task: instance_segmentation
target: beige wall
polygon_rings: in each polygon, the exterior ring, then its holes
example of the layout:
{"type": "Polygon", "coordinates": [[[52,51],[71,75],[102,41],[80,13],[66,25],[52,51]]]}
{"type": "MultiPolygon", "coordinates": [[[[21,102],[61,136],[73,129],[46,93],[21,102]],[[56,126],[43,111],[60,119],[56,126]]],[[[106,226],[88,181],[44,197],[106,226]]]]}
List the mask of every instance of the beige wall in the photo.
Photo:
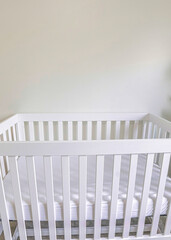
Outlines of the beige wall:
{"type": "Polygon", "coordinates": [[[135,111],[147,111],[169,117],[171,110],[171,0],[85,0],[27,1],[4,1],[0,0],[0,120],[14,113],[21,112],[64,112],[135,111]]]}

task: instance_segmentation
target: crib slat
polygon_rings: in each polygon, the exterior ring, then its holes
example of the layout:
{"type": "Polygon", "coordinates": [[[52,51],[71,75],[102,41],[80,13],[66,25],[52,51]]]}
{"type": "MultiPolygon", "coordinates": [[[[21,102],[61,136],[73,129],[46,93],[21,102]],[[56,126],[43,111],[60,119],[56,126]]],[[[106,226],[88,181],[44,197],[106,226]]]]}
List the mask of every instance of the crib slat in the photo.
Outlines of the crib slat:
{"type": "Polygon", "coordinates": [[[15,157],[9,157],[10,168],[12,180],[13,191],[15,204],[17,218],[18,226],[19,231],[20,239],[25,240],[27,240],[25,224],[24,215],[23,206],[22,202],[21,191],[19,179],[18,169],[17,162],[17,158],[15,157]]]}
{"type": "Polygon", "coordinates": [[[153,131],[152,138],[156,138],[157,126],[156,124],[153,124],[153,131]]]}
{"type": "Polygon", "coordinates": [[[53,123],[54,122],[50,121],[49,120],[48,125],[49,139],[51,141],[55,140],[54,139],[54,136],[53,123]]]}
{"type": "Polygon", "coordinates": [[[135,183],[136,177],[137,164],[138,160],[138,155],[131,155],[130,165],[129,174],[128,186],[127,193],[127,197],[125,210],[124,221],[123,234],[123,238],[127,238],[129,235],[130,225],[131,219],[132,205],[134,194],[135,183]]]}
{"type": "Polygon", "coordinates": [[[0,172],[0,213],[2,221],[3,228],[4,232],[5,239],[10,240],[12,239],[10,227],[9,220],[8,211],[6,201],[4,187],[1,173],[1,169],[0,172]]]}
{"type": "Polygon", "coordinates": [[[0,156],[0,170],[2,174],[3,179],[4,178],[7,172],[6,169],[4,158],[3,156],[0,156]]]}
{"type": "Polygon", "coordinates": [[[101,227],[101,205],[102,199],[103,185],[103,181],[104,163],[104,156],[97,156],[96,174],[96,184],[95,207],[95,213],[94,230],[94,239],[100,239],[101,227]]]}
{"type": "Polygon", "coordinates": [[[154,211],[152,224],[151,231],[150,235],[152,236],[156,235],[159,221],[161,209],[162,201],[165,188],[166,180],[168,172],[169,165],[170,159],[170,154],[166,153],[163,156],[163,160],[161,165],[161,169],[159,182],[157,194],[155,205],[155,207],[154,211]]]}
{"type": "MultiPolygon", "coordinates": [[[[6,166],[6,172],[10,171],[9,170],[9,161],[8,156],[4,156],[4,162],[6,166]]],[[[6,130],[3,134],[3,141],[7,141],[6,130]]]]}
{"type": "Polygon", "coordinates": [[[124,134],[124,139],[128,139],[129,137],[129,128],[130,122],[129,121],[125,121],[125,125],[124,134]]]}
{"type": "Polygon", "coordinates": [[[87,123],[87,140],[92,140],[92,123],[93,122],[89,121],[87,123]]]}
{"type": "Polygon", "coordinates": [[[11,127],[8,129],[8,133],[9,141],[13,141],[12,140],[11,127]]]}
{"type": "Polygon", "coordinates": [[[29,131],[30,137],[30,141],[34,141],[35,139],[34,126],[33,122],[31,122],[33,121],[29,122],[29,131]]]}
{"type": "Polygon", "coordinates": [[[169,235],[171,231],[171,200],[169,204],[169,209],[167,215],[165,226],[164,233],[164,235],[169,235]]]}
{"type": "Polygon", "coordinates": [[[13,139],[15,142],[16,140],[16,132],[15,125],[12,126],[13,139]]]}
{"type": "Polygon", "coordinates": [[[78,140],[82,140],[82,122],[79,121],[78,124],[77,134],[77,138],[78,140]]]}
{"type": "Polygon", "coordinates": [[[97,121],[97,140],[101,140],[101,134],[102,122],[101,121],[97,121]]]}
{"type": "Polygon", "coordinates": [[[44,130],[43,123],[41,120],[39,123],[39,140],[42,141],[44,140],[44,130]]]}
{"type": "Polygon", "coordinates": [[[142,135],[142,139],[145,139],[146,137],[147,125],[147,121],[143,121],[142,135]]]}
{"type": "Polygon", "coordinates": [[[139,216],[137,233],[137,237],[142,237],[144,228],[145,218],[146,211],[148,198],[149,197],[149,193],[151,180],[153,166],[154,158],[154,154],[148,154],[146,161],[146,165],[144,178],[143,189],[141,203],[139,216]]]}
{"type": "Polygon", "coordinates": [[[25,129],[24,122],[19,122],[17,123],[18,127],[18,133],[19,141],[25,141],[26,138],[25,133],[25,129]]]}
{"type": "Polygon", "coordinates": [[[109,228],[109,233],[108,238],[110,239],[114,239],[115,234],[116,222],[116,220],[117,204],[119,189],[120,174],[121,164],[121,155],[116,155],[114,156],[113,173],[112,187],[111,202],[110,211],[109,228]]]}
{"type": "MultiPolygon", "coordinates": [[[[6,161],[5,157],[1,156],[0,157],[0,170],[2,173],[2,177],[4,178],[7,172],[6,165],[6,161]]],[[[0,141],[2,141],[2,135],[0,135],[0,141]]]]}
{"type": "Polygon", "coordinates": [[[167,215],[165,226],[164,233],[164,235],[169,235],[171,231],[171,223],[170,225],[171,221],[171,200],[169,204],[169,209],[167,215]]]}
{"type": "Polygon", "coordinates": [[[115,124],[115,139],[120,139],[120,121],[116,121],[115,124]]]}
{"type": "Polygon", "coordinates": [[[61,140],[59,141],[63,140],[63,123],[64,122],[60,121],[58,123],[58,140],[61,140]]]}
{"type": "Polygon", "coordinates": [[[81,240],[86,239],[86,201],[87,183],[87,157],[85,156],[80,156],[79,159],[79,239],[81,240]]]}
{"type": "Polygon", "coordinates": [[[68,156],[62,156],[62,174],[63,192],[63,205],[64,223],[64,232],[65,238],[66,240],[70,240],[71,238],[71,225],[70,208],[70,162],[69,162],[70,160],[68,156]]]}
{"type": "Polygon", "coordinates": [[[53,178],[52,161],[52,157],[48,156],[44,156],[44,164],[45,176],[46,190],[47,208],[48,216],[48,220],[49,230],[50,240],[52,240],[56,239],[56,229],[55,214],[54,199],[54,195],[53,178]]]}
{"type": "Polygon", "coordinates": [[[148,122],[147,126],[147,130],[146,135],[147,133],[146,138],[149,139],[152,137],[152,122],[148,122]]]}
{"type": "Polygon", "coordinates": [[[111,139],[111,121],[107,121],[106,124],[106,139],[109,140],[111,139]]]}
{"type": "Polygon", "coordinates": [[[70,142],[73,138],[73,125],[71,121],[69,121],[68,124],[68,139],[70,142]]]}
{"type": "Polygon", "coordinates": [[[30,194],[31,204],[32,214],[33,220],[34,232],[35,240],[42,240],[41,234],[40,217],[39,210],[38,197],[37,186],[36,179],[35,166],[34,161],[34,157],[26,157],[27,167],[28,178],[30,194]]]}
{"type": "Polygon", "coordinates": [[[160,134],[160,129],[156,124],[156,127],[155,138],[159,138],[160,134]]]}
{"type": "Polygon", "coordinates": [[[133,139],[137,139],[138,137],[138,121],[134,121],[133,134],[133,139]]]}

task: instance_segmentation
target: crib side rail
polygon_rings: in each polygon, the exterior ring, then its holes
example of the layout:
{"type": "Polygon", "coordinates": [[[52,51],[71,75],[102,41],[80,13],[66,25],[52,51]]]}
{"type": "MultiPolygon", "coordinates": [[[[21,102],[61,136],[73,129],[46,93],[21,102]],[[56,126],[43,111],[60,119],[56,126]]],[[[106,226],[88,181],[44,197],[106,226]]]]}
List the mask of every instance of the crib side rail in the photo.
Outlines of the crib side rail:
{"type": "Polygon", "coordinates": [[[20,114],[18,115],[21,126],[21,135],[18,140],[38,141],[47,140],[89,140],[112,139],[135,138],[141,138],[140,128],[138,133],[138,129],[141,124],[142,120],[147,114],[145,113],[75,113],[71,114],[63,113],[56,114],[20,114]]]}
{"type": "Polygon", "coordinates": [[[15,142],[0,142],[0,155],[5,156],[39,156],[43,155],[47,156],[68,155],[89,155],[120,154],[136,154],[159,153],[171,153],[171,139],[142,139],[120,140],[114,140],[81,141],[53,141],[31,142],[22,141],[24,142],[17,141],[15,142]]]}
{"type": "MultiPolygon", "coordinates": [[[[143,231],[145,224],[145,215],[149,193],[150,183],[155,153],[162,153],[163,156],[158,187],[151,228],[149,237],[159,239],[163,237],[170,237],[171,225],[171,204],[168,212],[164,231],[163,235],[159,235],[157,231],[160,215],[162,201],[170,159],[171,143],[170,139],[147,139],[143,140],[126,140],[87,142],[34,142],[30,143],[24,142],[7,143],[0,142],[0,153],[4,156],[8,156],[10,165],[15,204],[20,239],[27,240],[27,231],[25,227],[25,220],[19,176],[17,156],[26,156],[28,179],[30,191],[31,205],[35,239],[40,240],[42,239],[41,233],[39,205],[38,197],[34,156],[43,156],[45,174],[46,192],[46,199],[50,239],[56,239],[57,230],[56,227],[56,216],[54,202],[54,196],[53,175],[52,160],[53,156],[61,156],[62,168],[63,198],[64,234],[66,239],[71,239],[71,226],[70,203],[70,156],[76,155],[79,159],[79,231],[80,239],[86,239],[86,200],[87,178],[87,155],[96,155],[96,176],[94,216],[94,229],[93,233],[94,239],[100,239],[101,237],[102,206],[104,161],[106,154],[111,154],[113,163],[113,171],[111,205],[109,216],[109,225],[108,238],[114,240],[116,228],[116,211],[119,187],[119,183],[122,155],[126,154],[130,154],[130,162],[127,195],[124,216],[124,221],[121,240],[129,237],[130,231],[132,205],[133,201],[136,177],[137,169],[137,163],[139,154],[146,154],[146,166],[144,176],[143,188],[137,228],[137,237],[145,238],[143,231]]],[[[1,175],[0,176],[0,206],[0,211],[3,224],[4,233],[6,239],[11,239],[11,235],[6,201],[3,182],[1,175]]]]}
{"type": "Polygon", "coordinates": [[[19,120],[18,125],[19,132],[18,136],[18,140],[23,141],[25,140],[30,141],[41,141],[45,140],[48,141],[55,140],[59,141],[72,140],[102,140],[125,139],[135,139],[158,138],[170,138],[170,123],[165,120],[150,114],[140,113],[136,114],[132,113],[118,113],[120,114],[112,113],[86,113],[88,114],[80,113],[76,113],[74,114],[19,114],[18,116],[19,120]]]}

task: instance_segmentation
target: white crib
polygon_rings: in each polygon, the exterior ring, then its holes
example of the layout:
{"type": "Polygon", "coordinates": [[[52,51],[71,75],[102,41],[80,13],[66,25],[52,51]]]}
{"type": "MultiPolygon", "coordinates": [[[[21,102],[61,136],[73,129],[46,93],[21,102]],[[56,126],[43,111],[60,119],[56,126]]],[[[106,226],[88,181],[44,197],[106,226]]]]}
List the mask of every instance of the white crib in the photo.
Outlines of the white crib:
{"type": "Polygon", "coordinates": [[[66,114],[18,114],[13,116],[0,124],[0,217],[2,224],[0,228],[0,233],[5,240],[18,239],[25,240],[30,236],[37,240],[41,240],[45,236],[51,240],[63,238],[68,240],[72,238],[83,239],[100,239],[104,238],[113,239],[171,239],[171,180],[170,176],[171,130],[171,123],[163,119],[147,113],[70,113],[66,114]],[[17,223],[14,232],[10,226],[13,222],[17,223]],[[28,222],[32,222],[33,228],[27,227],[28,222]],[[46,227],[42,227],[44,223],[48,223],[46,227]]]}

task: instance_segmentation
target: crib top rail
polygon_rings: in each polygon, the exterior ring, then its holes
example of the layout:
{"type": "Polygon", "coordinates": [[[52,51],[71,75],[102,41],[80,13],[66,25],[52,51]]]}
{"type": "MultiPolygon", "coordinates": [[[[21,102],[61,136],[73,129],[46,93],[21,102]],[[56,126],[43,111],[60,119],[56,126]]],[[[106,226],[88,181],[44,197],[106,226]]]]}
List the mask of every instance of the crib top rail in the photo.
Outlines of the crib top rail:
{"type": "Polygon", "coordinates": [[[31,142],[0,142],[0,155],[3,156],[49,156],[68,155],[72,156],[73,155],[94,155],[117,154],[136,154],[159,153],[171,153],[171,139],[137,139],[113,140],[79,141],[53,141],[31,142]]]}
{"type": "Polygon", "coordinates": [[[114,121],[123,121],[130,120],[128,121],[135,120],[140,120],[147,116],[149,114],[145,113],[34,113],[32,114],[26,113],[24,114],[17,114],[18,116],[18,121],[114,121]]]}

